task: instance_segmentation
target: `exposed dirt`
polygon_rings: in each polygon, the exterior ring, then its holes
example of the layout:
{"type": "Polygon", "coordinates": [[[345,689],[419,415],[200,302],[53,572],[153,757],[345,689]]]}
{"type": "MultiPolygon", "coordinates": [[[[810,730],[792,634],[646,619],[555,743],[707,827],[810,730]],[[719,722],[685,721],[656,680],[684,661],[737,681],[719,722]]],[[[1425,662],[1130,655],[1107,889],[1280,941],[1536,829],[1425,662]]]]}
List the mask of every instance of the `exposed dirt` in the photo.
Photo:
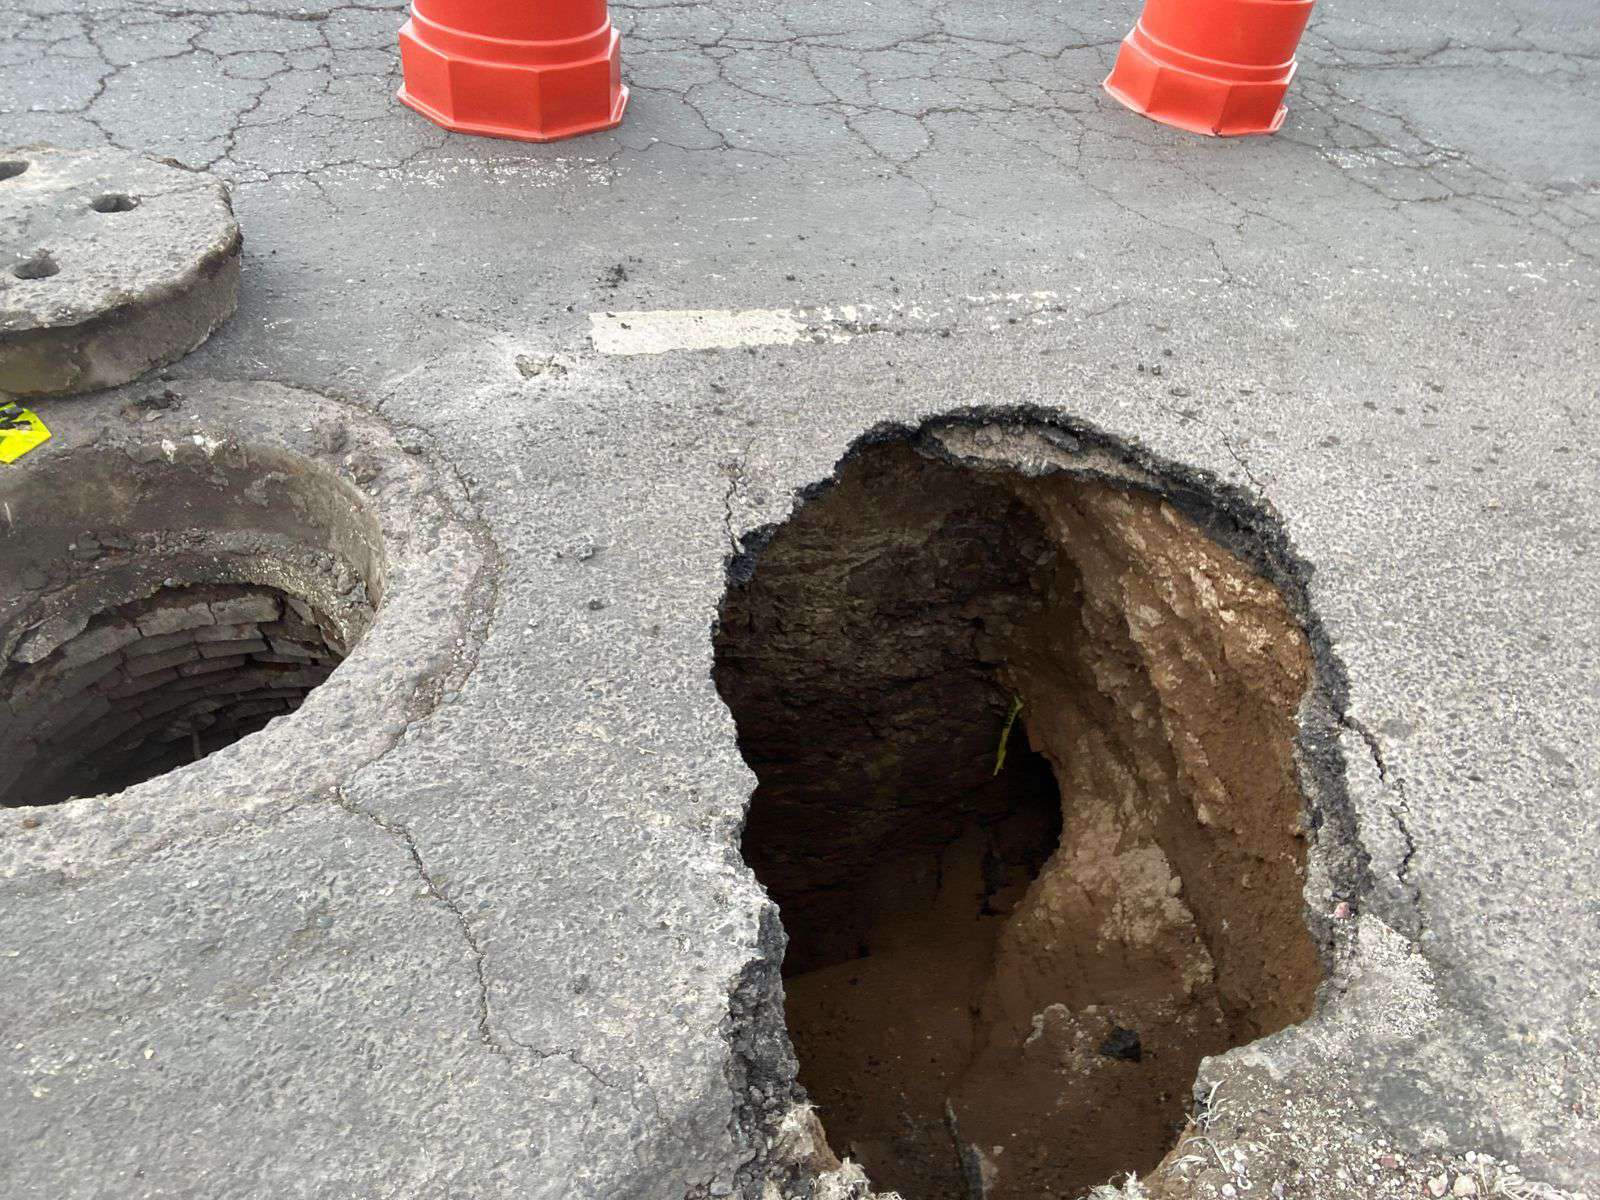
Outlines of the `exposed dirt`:
{"type": "Polygon", "coordinates": [[[919,1200],[1071,1198],[1118,1172],[1153,1167],[1181,1131],[1198,1060],[1307,1016],[1321,969],[1302,917],[1304,838],[1293,748],[1295,712],[1312,670],[1306,641],[1278,591],[1157,496],[1097,481],[970,471],[893,444],[859,453],[833,488],[804,506],[762,552],[753,579],[728,594],[717,644],[717,682],[737,721],[742,752],[760,779],[745,831],[744,854],[779,906],[791,942],[785,964],[788,1019],[802,1074],[836,1153],[860,1160],[877,1186],[919,1200]],[[1007,715],[1021,701],[1003,770],[994,770],[1007,715]]]}

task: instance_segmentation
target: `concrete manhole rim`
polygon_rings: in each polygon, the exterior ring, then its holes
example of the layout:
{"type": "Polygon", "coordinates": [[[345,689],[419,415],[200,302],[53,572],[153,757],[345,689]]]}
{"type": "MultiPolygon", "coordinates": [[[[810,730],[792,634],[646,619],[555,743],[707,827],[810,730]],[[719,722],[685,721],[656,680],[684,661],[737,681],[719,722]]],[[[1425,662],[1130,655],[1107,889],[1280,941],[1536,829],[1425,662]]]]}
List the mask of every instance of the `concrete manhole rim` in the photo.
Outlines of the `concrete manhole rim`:
{"type": "MultiPolygon", "coordinates": [[[[222,457],[267,468],[290,460],[336,484],[363,508],[378,530],[379,603],[369,627],[331,677],[308,693],[300,709],[192,764],[110,795],[80,798],[46,808],[6,808],[6,826],[33,815],[54,824],[158,806],[164,812],[303,798],[335,787],[390,748],[412,722],[424,716],[469,673],[486,623],[491,546],[458,482],[427,459],[420,441],[400,442],[389,426],[365,410],[309,391],[272,383],[190,380],[176,385],[176,408],[139,408],[137,387],[72,402],[50,412],[53,439],[45,446],[0,472],[0,497],[94,456],[125,455],[133,468],[164,463],[194,470],[222,457]]],[[[25,613],[29,624],[46,615],[42,589],[30,589],[1,615],[10,625],[25,613]]]]}

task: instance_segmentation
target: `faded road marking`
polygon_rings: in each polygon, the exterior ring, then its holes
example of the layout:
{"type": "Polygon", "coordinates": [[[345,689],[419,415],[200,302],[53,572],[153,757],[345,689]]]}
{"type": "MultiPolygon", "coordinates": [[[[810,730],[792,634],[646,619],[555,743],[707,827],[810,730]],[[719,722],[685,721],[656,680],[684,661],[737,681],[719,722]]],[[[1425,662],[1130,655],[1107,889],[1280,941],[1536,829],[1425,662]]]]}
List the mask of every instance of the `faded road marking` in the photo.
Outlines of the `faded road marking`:
{"type": "Polygon", "coordinates": [[[1125,297],[1109,296],[1103,286],[1086,291],[1080,287],[1064,292],[1045,290],[964,294],[937,304],[898,301],[884,305],[864,302],[787,308],[608,311],[588,313],[589,339],[601,354],[629,356],[671,352],[798,344],[833,345],[871,334],[916,334],[950,336],[956,332],[1002,332],[1022,324],[1040,326],[1099,320],[1129,303],[1125,297]]]}
{"type": "Polygon", "coordinates": [[[749,346],[794,344],[807,334],[807,326],[795,311],[775,309],[738,310],[672,310],[589,313],[590,335],[596,350],[609,355],[640,355],[676,351],[739,348],[749,346]]]}

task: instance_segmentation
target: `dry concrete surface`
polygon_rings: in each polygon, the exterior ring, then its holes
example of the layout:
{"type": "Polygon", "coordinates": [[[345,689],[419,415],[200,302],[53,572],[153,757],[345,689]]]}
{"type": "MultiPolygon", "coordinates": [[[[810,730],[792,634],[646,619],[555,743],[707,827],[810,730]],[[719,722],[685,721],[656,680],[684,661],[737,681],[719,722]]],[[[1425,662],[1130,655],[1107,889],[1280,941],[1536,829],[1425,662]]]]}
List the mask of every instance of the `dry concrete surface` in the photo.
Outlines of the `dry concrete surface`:
{"type": "MultiPolygon", "coordinates": [[[[194,354],[116,393],[28,401],[56,436],[0,470],[0,630],[7,746],[81,756],[141,729],[187,763],[115,795],[0,810],[0,1196],[795,1200],[880,1195],[902,1179],[906,1200],[1076,1196],[1094,1181],[1125,1197],[1561,1197],[1600,1194],[1600,41],[1587,0],[1321,0],[1281,131],[1268,139],[1205,140],[1147,123],[1099,90],[1134,6],[678,0],[614,5],[633,102],[619,130],[545,147],[445,133],[395,101],[401,7],[389,0],[10,0],[0,49],[0,126],[7,144],[121,150],[179,161],[225,180],[244,233],[238,313],[194,354]],[[245,699],[187,681],[217,637],[245,699]],[[790,900],[794,1016],[785,1020],[784,926],[761,883],[790,900]],[[206,730],[269,722],[207,757],[206,730]]],[[[147,739],[121,742],[130,773],[170,764],[147,739]]],[[[117,776],[50,761],[67,791],[117,776]]]]}

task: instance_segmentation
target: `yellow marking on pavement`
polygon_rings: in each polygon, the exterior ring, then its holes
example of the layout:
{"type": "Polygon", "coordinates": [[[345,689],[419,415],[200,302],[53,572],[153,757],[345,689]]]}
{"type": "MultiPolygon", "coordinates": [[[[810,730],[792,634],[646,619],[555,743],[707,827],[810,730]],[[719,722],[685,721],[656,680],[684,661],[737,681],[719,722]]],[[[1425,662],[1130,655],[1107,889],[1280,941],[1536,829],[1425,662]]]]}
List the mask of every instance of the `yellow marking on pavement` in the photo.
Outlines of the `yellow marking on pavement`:
{"type": "Polygon", "coordinates": [[[52,436],[44,423],[36,414],[13,403],[2,403],[0,407],[0,464],[11,464],[49,440],[52,436]]]}

